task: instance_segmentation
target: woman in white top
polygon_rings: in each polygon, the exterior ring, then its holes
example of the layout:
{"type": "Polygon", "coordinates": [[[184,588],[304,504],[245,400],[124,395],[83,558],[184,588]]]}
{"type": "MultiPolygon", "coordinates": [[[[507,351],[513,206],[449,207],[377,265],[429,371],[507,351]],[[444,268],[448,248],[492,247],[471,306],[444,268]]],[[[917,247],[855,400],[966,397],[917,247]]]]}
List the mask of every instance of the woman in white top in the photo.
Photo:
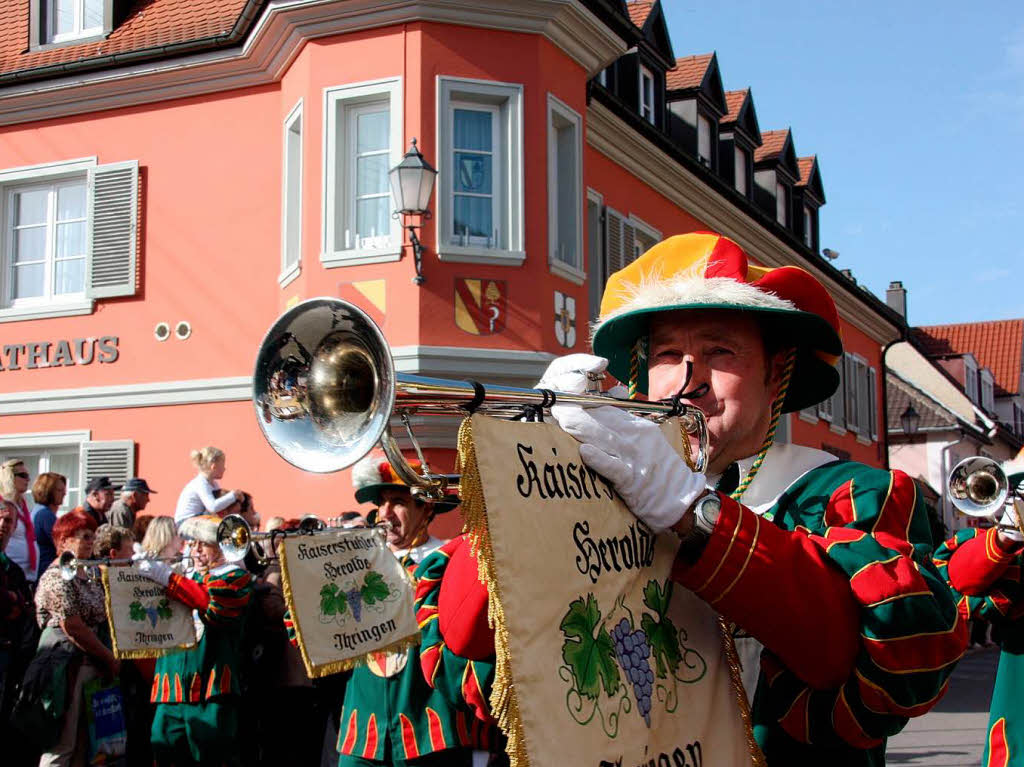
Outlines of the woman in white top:
{"type": "Polygon", "coordinates": [[[9,558],[22,569],[27,580],[34,584],[37,579],[38,547],[35,538],[34,528],[25,496],[30,483],[30,476],[22,460],[15,458],[4,462],[0,468],[0,497],[12,503],[17,510],[16,525],[5,552],[9,558]]]}
{"type": "Polygon", "coordinates": [[[196,466],[198,473],[183,489],[178,499],[174,517],[175,523],[179,528],[184,519],[203,514],[218,514],[236,502],[239,491],[232,491],[225,493],[219,497],[215,497],[215,490],[219,489],[218,480],[222,478],[225,471],[225,453],[216,447],[205,447],[191,452],[192,463],[196,466]]]}

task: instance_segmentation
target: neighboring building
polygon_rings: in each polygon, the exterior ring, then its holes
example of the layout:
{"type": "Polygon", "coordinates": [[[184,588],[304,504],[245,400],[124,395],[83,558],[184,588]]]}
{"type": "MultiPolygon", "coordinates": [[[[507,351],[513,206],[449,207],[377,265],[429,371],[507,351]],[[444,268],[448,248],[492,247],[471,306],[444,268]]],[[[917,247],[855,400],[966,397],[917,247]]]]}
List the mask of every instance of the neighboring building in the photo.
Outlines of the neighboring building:
{"type": "MultiPolygon", "coordinates": [[[[89,0],[12,0],[0,21],[0,199],[2,206],[0,322],[8,323],[0,376],[0,454],[25,456],[34,469],[61,471],[71,478],[73,504],[86,476],[143,474],[158,491],[152,509],[166,513],[191,473],[188,449],[215,443],[229,454],[225,486],[251,489],[263,514],[335,513],[352,507],[346,475],[306,475],[284,462],[261,440],[250,395],[252,361],[265,330],[282,311],[304,298],[328,294],[357,301],[381,323],[400,371],[530,384],[554,355],[587,349],[587,325],[608,275],[669,234],[712,228],[737,240],[762,265],[798,264],[818,277],[837,299],[847,351],[844,388],[827,404],[784,420],[785,438],[880,466],[886,459],[879,404],[881,348],[901,334],[902,318],[818,256],[818,207],[826,201],[817,164],[798,160],[790,131],[761,133],[749,90],[725,91],[715,55],[676,60],[659,2],[481,0],[471,9],[458,0],[380,4],[358,0],[293,1],[89,0]],[[423,221],[424,283],[418,286],[406,234],[392,214],[386,170],[400,161],[412,138],[439,173],[429,220],[423,221]]],[[[420,432],[439,468],[451,467],[455,419],[439,419],[420,432]]]]}

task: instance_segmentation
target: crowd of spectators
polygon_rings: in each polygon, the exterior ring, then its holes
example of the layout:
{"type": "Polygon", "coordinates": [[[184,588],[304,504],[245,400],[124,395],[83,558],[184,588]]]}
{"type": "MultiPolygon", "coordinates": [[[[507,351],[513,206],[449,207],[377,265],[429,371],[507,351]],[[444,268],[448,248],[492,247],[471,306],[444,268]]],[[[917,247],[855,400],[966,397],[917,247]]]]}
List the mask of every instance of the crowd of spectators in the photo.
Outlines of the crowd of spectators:
{"type": "MultiPolygon", "coordinates": [[[[150,702],[155,660],[119,661],[112,653],[103,586],[95,567],[61,563],[61,554],[79,559],[131,560],[135,551],[172,562],[176,572],[201,571],[203,558],[178,534],[182,521],[201,514],[241,515],[254,531],[262,528],[252,495],[239,489],[224,491],[218,486],[227,466],[224,452],[208,446],[190,454],[196,475],[185,483],[174,507],[160,508],[147,481],[135,476],[119,487],[108,477],[93,477],[85,484],[81,505],[67,508],[68,481],[64,475],[46,471],[33,479],[22,460],[12,459],[0,465],[0,737],[5,745],[3,764],[12,767],[35,765],[82,765],[90,763],[85,689],[96,681],[121,688],[128,749],[119,764],[154,765],[149,735],[156,707],[150,702]]],[[[308,680],[298,650],[288,642],[280,569],[270,552],[253,551],[243,564],[253,577],[254,596],[246,618],[243,645],[243,707],[238,745],[239,764],[319,764],[319,752],[334,754],[333,735],[325,735],[342,695],[346,675],[335,675],[322,683],[308,680]],[[303,759],[296,760],[296,742],[279,738],[281,720],[302,732],[303,759]]],[[[299,521],[271,517],[265,530],[294,527],[299,521]]]]}

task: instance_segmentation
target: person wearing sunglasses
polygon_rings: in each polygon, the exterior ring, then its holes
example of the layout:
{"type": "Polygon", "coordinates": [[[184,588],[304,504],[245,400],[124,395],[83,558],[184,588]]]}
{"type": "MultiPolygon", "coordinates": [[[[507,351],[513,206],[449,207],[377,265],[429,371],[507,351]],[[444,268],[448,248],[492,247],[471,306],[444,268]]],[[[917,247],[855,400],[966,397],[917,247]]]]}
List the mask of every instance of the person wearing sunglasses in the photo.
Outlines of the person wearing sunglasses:
{"type": "Polygon", "coordinates": [[[29,487],[30,475],[21,459],[13,458],[0,465],[0,497],[12,503],[17,510],[17,521],[6,550],[9,558],[22,569],[28,582],[34,586],[36,582],[39,555],[33,524],[25,496],[29,487]]]}

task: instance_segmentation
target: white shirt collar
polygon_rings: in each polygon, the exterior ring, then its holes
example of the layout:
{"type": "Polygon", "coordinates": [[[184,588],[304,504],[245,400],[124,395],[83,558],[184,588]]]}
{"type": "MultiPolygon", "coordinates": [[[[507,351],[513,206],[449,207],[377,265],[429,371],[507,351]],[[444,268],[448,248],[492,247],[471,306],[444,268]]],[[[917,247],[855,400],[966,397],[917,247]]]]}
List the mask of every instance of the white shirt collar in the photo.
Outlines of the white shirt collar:
{"type": "Polygon", "coordinates": [[[394,551],[394,555],[401,560],[408,555],[411,560],[418,564],[424,558],[445,543],[434,536],[428,536],[427,540],[421,544],[410,549],[403,549],[394,551]]]}

